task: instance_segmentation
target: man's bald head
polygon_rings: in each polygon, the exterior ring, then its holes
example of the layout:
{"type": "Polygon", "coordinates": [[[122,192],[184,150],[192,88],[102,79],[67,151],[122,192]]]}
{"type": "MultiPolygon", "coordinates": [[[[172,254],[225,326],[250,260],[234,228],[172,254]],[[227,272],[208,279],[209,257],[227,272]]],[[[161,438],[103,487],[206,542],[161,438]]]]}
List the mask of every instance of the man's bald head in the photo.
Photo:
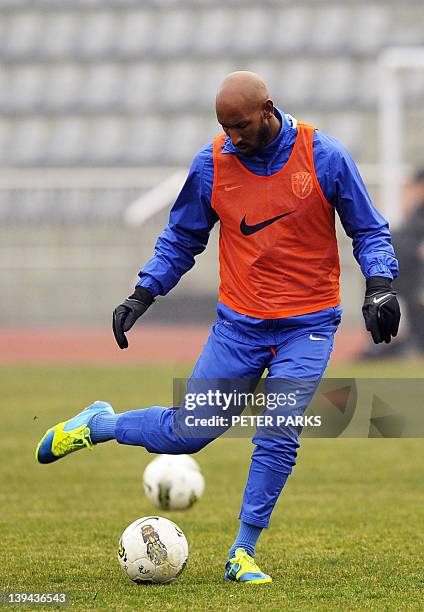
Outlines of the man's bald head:
{"type": "Polygon", "coordinates": [[[231,106],[235,105],[249,110],[254,109],[263,104],[269,97],[266,85],[259,75],[253,72],[245,71],[237,71],[226,76],[217,91],[216,102],[217,111],[223,107],[231,106]]]}
{"type": "Polygon", "coordinates": [[[239,71],[228,74],[219,87],[216,96],[216,112],[218,121],[231,139],[233,145],[243,155],[254,155],[265,145],[272,141],[277,134],[280,126],[278,119],[274,116],[274,106],[272,101],[269,97],[266,85],[261,77],[255,73],[247,71],[239,71]]]}

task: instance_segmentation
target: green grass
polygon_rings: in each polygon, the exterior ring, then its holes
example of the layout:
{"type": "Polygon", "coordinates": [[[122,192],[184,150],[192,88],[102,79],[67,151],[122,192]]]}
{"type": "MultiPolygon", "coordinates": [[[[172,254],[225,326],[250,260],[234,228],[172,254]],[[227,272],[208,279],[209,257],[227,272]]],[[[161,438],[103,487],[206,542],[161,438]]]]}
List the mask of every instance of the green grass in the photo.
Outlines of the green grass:
{"type": "MultiPolygon", "coordinates": [[[[256,550],[259,563],[275,580],[262,588],[224,583],[223,564],[238,525],[237,516],[252,447],[248,439],[216,441],[197,456],[206,478],[206,491],[201,501],[188,512],[162,513],[181,525],[190,543],[189,566],[176,583],[166,586],[139,587],[126,579],[117,565],[116,550],[120,534],[133,519],[156,512],[141,492],[141,474],[150,457],[142,448],[123,447],[111,442],[90,452],[84,451],[50,466],[38,466],[33,459],[34,446],[47,427],[95,399],[109,399],[118,410],[171,402],[172,376],[185,375],[187,368],[104,367],[5,367],[0,369],[2,432],[0,451],[2,561],[0,565],[0,590],[69,591],[72,609],[79,610],[332,610],[419,610],[423,609],[424,585],[422,558],[424,513],[423,478],[424,461],[423,440],[346,439],[304,440],[297,465],[273,515],[271,529],[264,533],[256,550]]],[[[337,376],[421,376],[423,363],[413,362],[402,366],[397,363],[334,368],[328,373],[337,376]]]]}

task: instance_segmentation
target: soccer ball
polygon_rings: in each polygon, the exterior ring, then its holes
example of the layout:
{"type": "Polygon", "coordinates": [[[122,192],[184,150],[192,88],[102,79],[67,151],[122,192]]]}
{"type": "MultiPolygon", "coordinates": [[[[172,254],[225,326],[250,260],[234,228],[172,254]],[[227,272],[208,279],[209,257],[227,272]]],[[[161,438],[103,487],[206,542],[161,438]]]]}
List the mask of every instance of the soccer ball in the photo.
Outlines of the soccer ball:
{"type": "Polygon", "coordinates": [[[158,507],[165,510],[182,510],[190,507],[202,496],[204,489],[204,480],[197,462],[188,455],[160,455],[149,463],[144,472],[143,479],[143,485],[146,496],[158,507]]]}
{"type": "Polygon", "coordinates": [[[185,568],[188,558],[188,543],[182,530],[173,522],[165,518],[154,516],[139,518],[127,527],[120,538],[118,552],[118,561],[125,574],[133,581],[139,584],[154,583],[168,583],[174,580],[185,568]]]}

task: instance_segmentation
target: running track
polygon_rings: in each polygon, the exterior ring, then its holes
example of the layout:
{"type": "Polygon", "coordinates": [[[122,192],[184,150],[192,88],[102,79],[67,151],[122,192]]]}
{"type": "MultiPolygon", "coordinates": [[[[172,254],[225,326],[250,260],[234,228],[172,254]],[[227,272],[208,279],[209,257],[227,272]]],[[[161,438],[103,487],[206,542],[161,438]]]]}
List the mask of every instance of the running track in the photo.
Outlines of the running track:
{"type": "MultiPolygon", "coordinates": [[[[194,362],[207,338],[209,327],[202,325],[179,325],[159,326],[147,325],[129,333],[130,348],[122,351],[116,346],[111,329],[60,328],[54,329],[20,329],[0,328],[0,364],[76,364],[175,363],[187,363],[194,362]]],[[[336,335],[335,348],[331,362],[347,362],[355,358],[367,343],[367,333],[362,330],[341,329],[336,335]]]]}

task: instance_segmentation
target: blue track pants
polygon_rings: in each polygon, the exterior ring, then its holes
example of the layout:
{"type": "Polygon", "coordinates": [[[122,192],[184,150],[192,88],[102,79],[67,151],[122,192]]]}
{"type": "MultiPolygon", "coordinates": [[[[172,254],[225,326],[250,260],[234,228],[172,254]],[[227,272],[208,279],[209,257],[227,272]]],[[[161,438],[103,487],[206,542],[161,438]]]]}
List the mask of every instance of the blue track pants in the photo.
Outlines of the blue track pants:
{"type": "MultiPolygon", "coordinates": [[[[236,385],[238,390],[251,391],[267,369],[266,392],[295,391],[298,395],[296,408],[284,407],[284,413],[302,414],[306,409],[326,368],[333,346],[334,335],[340,322],[341,307],[329,308],[312,314],[273,320],[264,320],[241,316],[222,304],[218,304],[218,317],[189,380],[189,388],[198,392],[212,381],[208,387],[222,386],[224,378],[232,388],[236,385]]],[[[257,429],[252,441],[255,445],[239,518],[245,522],[260,527],[267,527],[273,509],[284,485],[296,462],[301,427],[279,429],[274,426],[270,428],[262,426],[257,429]]],[[[195,453],[224,432],[228,427],[209,427],[206,434],[185,424],[186,410],[154,406],[124,413],[117,419],[116,436],[119,443],[144,446],[149,452],[173,454],[195,453]]],[[[210,407],[198,405],[189,413],[196,417],[210,417],[210,407]]],[[[233,413],[242,412],[243,408],[231,407],[229,411],[233,413]]],[[[262,414],[272,413],[266,408],[262,414]]]]}

